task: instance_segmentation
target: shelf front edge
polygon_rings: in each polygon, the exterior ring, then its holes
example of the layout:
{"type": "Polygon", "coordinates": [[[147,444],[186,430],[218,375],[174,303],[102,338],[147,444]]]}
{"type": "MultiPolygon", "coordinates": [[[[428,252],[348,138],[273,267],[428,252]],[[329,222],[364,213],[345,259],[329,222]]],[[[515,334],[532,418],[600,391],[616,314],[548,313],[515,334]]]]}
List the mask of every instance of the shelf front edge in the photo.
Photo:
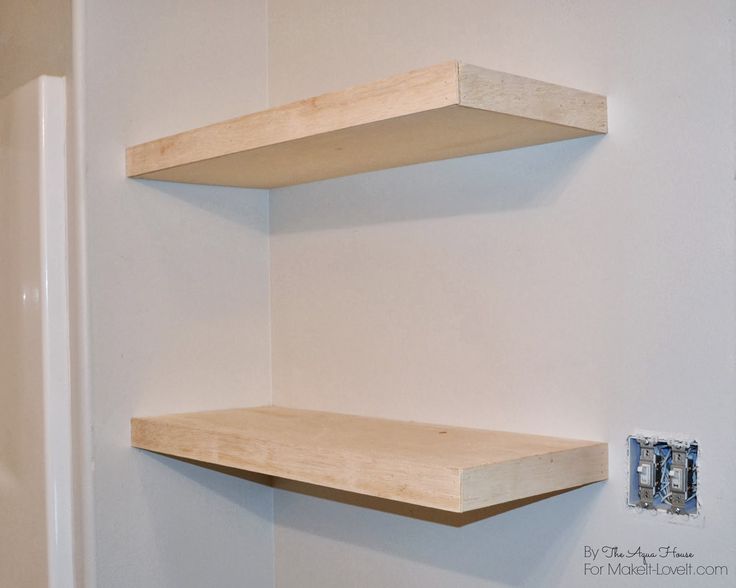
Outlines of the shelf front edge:
{"type": "Polygon", "coordinates": [[[463,472],[463,510],[468,511],[512,501],[571,489],[608,479],[608,444],[603,442],[591,442],[591,444],[558,452],[526,457],[518,461],[497,464],[472,468],[463,472]]]}
{"type": "Polygon", "coordinates": [[[293,102],[140,144],[127,149],[126,162],[128,177],[144,177],[149,174],[199,162],[283,144],[443,107],[459,103],[458,61],[449,61],[437,65],[400,74],[381,80],[293,102]]]}

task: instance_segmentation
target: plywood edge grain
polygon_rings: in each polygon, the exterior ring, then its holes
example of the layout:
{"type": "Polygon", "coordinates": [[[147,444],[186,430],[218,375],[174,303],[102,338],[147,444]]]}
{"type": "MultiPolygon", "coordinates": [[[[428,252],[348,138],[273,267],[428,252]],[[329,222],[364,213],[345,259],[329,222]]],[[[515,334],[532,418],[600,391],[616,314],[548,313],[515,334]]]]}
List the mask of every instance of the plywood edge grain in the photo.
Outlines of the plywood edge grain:
{"type": "Polygon", "coordinates": [[[514,460],[468,468],[463,471],[462,492],[462,505],[464,512],[505,502],[572,488],[608,479],[608,443],[580,441],[577,446],[523,457],[514,460]]]}
{"type": "Polygon", "coordinates": [[[344,90],[328,93],[155,140],[128,148],[126,154],[127,176],[140,177],[150,173],[195,162],[300,139],[379,121],[458,104],[459,99],[458,62],[453,60],[433,66],[408,72],[370,83],[353,86],[344,90]]]}
{"type": "Polygon", "coordinates": [[[602,134],[607,132],[607,100],[605,96],[515,75],[491,70],[473,65],[459,62],[460,105],[467,107],[512,115],[586,130],[593,134],[602,134]]]}

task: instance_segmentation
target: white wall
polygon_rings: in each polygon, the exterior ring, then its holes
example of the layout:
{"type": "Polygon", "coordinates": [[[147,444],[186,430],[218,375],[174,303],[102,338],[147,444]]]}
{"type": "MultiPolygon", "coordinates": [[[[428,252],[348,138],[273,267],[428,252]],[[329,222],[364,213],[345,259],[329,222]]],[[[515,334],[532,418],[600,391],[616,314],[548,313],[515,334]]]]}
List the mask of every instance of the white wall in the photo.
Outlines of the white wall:
{"type": "Polygon", "coordinates": [[[78,42],[85,81],[83,110],[86,172],[85,215],[90,379],[97,586],[142,588],[273,585],[272,489],[130,448],[129,417],[270,402],[268,264],[268,193],[127,180],[124,171],[125,146],[267,106],[266,6],[264,1],[223,0],[215,4],[191,1],[97,0],[84,3],[78,42]]]}
{"type": "Polygon", "coordinates": [[[734,159],[732,2],[557,2],[462,0],[455,2],[324,1],[270,0],[270,100],[272,105],[456,57],[471,63],[609,95],[609,136],[378,172],[271,192],[271,247],[273,396],[275,404],[610,441],[611,480],[457,529],[280,491],[276,491],[276,585],[282,587],[588,586],[593,581],[583,575],[583,546],[609,544],[634,549],[673,545],[695,553],[697,564],[729,564],[730,578],[601,578],[597,585],[728,586],[736,573],[736,521],[729,496],[736,482],[733,466],[735,401],[734,159]],[[625,436],[639,429],[693,434],[703,447],[700,491],[705,515],[694,524],[674,525],[665,517],[636,516],[625,505],[625,436]]]}

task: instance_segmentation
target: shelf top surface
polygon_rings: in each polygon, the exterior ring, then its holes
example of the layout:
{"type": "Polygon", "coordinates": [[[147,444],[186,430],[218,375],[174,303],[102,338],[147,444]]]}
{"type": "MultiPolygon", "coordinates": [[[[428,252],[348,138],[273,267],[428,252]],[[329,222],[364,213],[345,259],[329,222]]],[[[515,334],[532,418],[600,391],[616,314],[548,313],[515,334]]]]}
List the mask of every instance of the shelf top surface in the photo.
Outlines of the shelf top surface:
{"type": "Polygon", "coordinates": [[[269,406],[252,408],[224,410],[143,418],[151,423],[172,424],[203,431],[214,431],[235,438],[268,441],[282,445],[309,447],[314,450],[369,453],[373,456],[389,456],[393,459],[457,469],[470,468],[481,465],[500,463],[526,457],[549,454],[570,449],[594,445],[594,442],[509,432],[504,432],[348,415],[335,413],[269,406]]]}
{"type": "Polygon", "coordinates": [[[283,105],[133,146],[127,150],[127,174],[131,177],[184,182],[270,188],[422,162],[551,142],[607,132],[606,100],[603,96],[454,61],[448,62],[283,105]]]}
{"type": "Polygon", "coordinates": [[[364,452],[376,456],[389,456],[393,459],[456,469],[472,468],[481,465],[494,464],[594,445],[598,442],[516,433],[393,420],[273,406],[178,414],[136,419],[163,426],[172,425],[199,431],[216,431],[220,434],[245,440],[269,441],[281,445],[291,445],[329,452],[364,452]]]}

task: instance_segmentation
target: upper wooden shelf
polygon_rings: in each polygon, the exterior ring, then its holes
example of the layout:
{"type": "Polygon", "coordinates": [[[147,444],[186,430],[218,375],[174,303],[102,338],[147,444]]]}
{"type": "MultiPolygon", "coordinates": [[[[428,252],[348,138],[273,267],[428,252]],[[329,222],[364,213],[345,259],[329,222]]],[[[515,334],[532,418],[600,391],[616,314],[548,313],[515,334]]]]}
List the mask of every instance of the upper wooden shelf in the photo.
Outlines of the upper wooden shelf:
{"type": "Polygon", "coordinates": [[[138,145],[127,149],[127,174],[131,177],[180,182],[262,188],[273,188],[380,169],[564,140],[607,132],[606,97],[453,61],[262,111],[138,145]]]}
{"type": "Polygon", "coordinates": [[[131,439],[133,446],[160,453],[381,498],[458,513],[600,481],[607,478],[607,447],[605,443],[388,420],[270,406],[132,419],[131,439]]]}

